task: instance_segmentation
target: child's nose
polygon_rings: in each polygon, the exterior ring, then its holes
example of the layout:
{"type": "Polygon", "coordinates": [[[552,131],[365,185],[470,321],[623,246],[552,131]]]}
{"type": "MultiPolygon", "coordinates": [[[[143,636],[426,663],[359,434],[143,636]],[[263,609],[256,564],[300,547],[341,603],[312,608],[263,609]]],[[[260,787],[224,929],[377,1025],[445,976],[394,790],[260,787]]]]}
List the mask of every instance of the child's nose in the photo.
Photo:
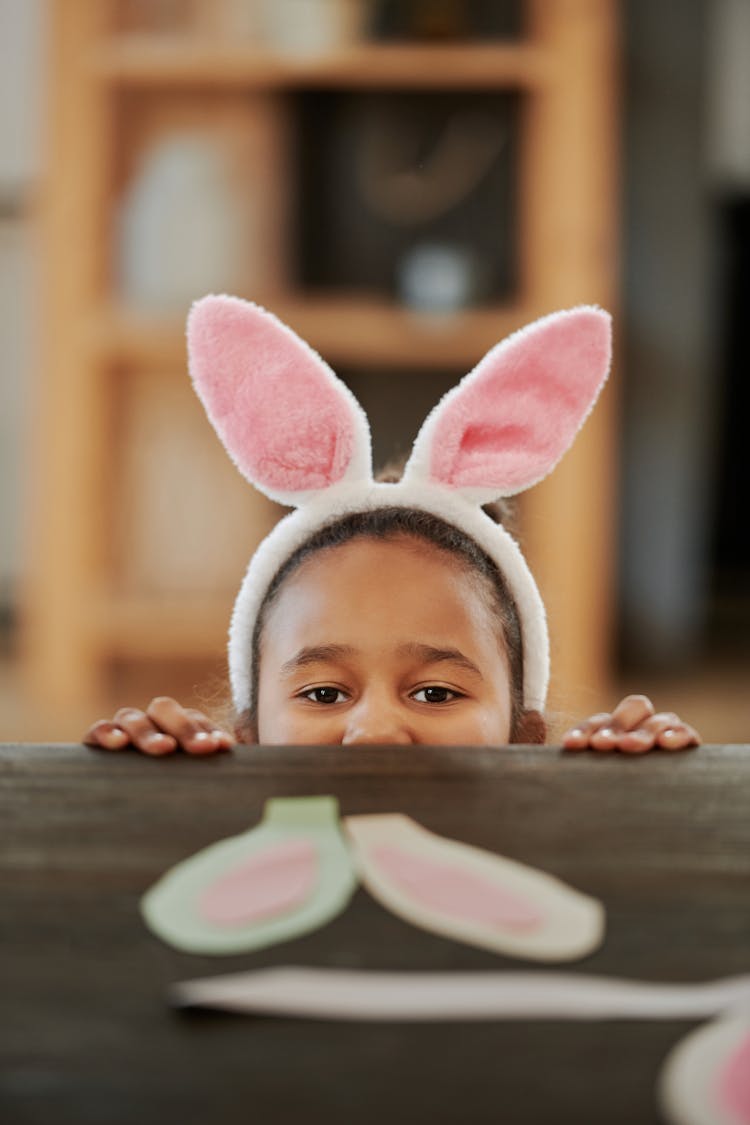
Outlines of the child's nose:
{"type": "Polygon", "coordinates": [[[342,745],[371,744],[412,744],[415,739],[398,707],[395,703],[388,703],[381,698],[364,698],[349,714],[342,740],[342,745]]]}

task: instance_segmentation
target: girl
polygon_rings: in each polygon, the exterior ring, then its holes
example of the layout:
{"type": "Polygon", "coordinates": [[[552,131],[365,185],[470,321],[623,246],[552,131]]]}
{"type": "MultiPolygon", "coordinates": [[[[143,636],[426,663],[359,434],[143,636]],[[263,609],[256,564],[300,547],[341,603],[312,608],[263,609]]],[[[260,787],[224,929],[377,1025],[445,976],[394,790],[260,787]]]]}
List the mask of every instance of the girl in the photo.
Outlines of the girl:
{"type": "MultiPolygon", "coordinates": [[[[372,481],[368,420],[345,386],[309,347],[265,310],[230,297],[207,297],[193,306],[188,323],[189,366],[197,391],[223,443],[243,474],[272,498],[295,508],[256,549],[238,596],[230,628],[229,665],[238,740],[270,744],[464,744],[542,743],[547,732],[543,712],[549,675],[549,643],[542,598],[518,546],[488,505],[531,486],[555,467],[593,405],[610,369],[610,317],[597,308],[583,307],[543,318],[494,347],[473,371],[439,403],[422,426],[400,481],[372,481]]],[[[128,707],[90,727],[85,742],[111,750],[130,745],[153,756],[181,749],[199,755],[229,748],[234,740],[202,714],[159,696],[142,712],[128,707]]],[[[673,714],[657,714],[645,696],[627,696],[611,714],[593,716],[563,738],[566,748],[643,752],[652,748],[681,749],[698,744],[696,732],[673,714]]]]}

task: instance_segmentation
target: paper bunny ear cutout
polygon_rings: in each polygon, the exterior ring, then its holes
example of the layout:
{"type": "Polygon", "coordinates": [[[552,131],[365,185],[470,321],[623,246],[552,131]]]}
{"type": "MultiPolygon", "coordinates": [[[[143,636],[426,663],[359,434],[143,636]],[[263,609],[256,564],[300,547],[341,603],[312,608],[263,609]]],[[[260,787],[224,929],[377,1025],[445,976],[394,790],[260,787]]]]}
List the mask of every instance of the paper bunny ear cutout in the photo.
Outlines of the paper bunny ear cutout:
{"type": "Polygon", "coordinates": [[[607,377],[611,350],[611,325],[608,313],[588,306],[551,314],[502,341],[435,407],[420,429],[401,481],[388,484],[372,480],[370,431],[366,416],[344,384],[306,343],[265,309],[230,296],[209,296],[194,304],[188,320],[189,363],[195,388],[225,448],[246,478],[273,499],[295,507],[260,544],[250,562],[234,608],[229,638],[229,669],[235,706],[240,713],[253,706],[253,633],[265,595],[278,570],[310,536],[340,519],[386,507],[424,511],[459,529],[481,547],[497,566],[515,603],[521,625],[523,648],[523,699],[525,708],[542,710],[549,680],[549,646],[544,605],[516,540],[482,510],[482,503],[526,489],[550,472],[573,441],[607,377]]]}
{"type": "MultiPolygon", "coordinates": [[[[273,499],[296,506],[323,490],[345,482],[366,484],[372,480],[370,435],[367,419],[352,394],[311,347],[265,309],[233,297],[209,296],[193,305],[188,322],[190,368],[196,389],[222,442],[244,476],[273,499]]],[[[495,346],[459,384],[442,399],[422,426],[404,473],[404,481],[429,483],[456,490],[479,503],[520,492],[545,477],[568,449],[607,377],[611,351],[610,315],[595,307],[583,307],[543,317],[495,346]]]]}

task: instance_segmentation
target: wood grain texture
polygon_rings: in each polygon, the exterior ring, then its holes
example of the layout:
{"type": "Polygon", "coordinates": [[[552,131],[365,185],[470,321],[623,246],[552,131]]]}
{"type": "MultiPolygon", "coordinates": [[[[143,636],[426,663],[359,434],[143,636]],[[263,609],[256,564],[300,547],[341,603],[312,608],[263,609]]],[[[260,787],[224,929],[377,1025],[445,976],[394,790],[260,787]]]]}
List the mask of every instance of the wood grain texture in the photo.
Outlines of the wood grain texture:
{"type": "Polygon", "coordinates": [[[683,755],[654,754],[645,758],[564,754],[552,748],[471,749],[449,748],[244,748],[213,759],[145,759],[134,753],[107,754],[77,746],[0,746],[0,959],[4,1016],[0,1033],[0,1119],[4,1122],[223,1123],[425,1123],[657,1123],[654,1083],[666,1051],[693,1026],[687,1023],[516,1023],[358,1026],[209,1014],[177,1015],[165,1006],[166,987],[175,980],[278,964],[385,969],[441,970],[531,967],[410,928],[359,890],[345,914],[319,932],[260,953],[221,959],[183,955],[164,946],[146,930],[138,914],[139,897],[167,867],[209,843],[256,824],[267,797],[335,793],[344,814],[402,811],[432,830],[544,868],[605,902],[609,929],[602,949],[570,970],[660,981],[696,981],[750,970],[750,747],[709,747],[683,755]]]}

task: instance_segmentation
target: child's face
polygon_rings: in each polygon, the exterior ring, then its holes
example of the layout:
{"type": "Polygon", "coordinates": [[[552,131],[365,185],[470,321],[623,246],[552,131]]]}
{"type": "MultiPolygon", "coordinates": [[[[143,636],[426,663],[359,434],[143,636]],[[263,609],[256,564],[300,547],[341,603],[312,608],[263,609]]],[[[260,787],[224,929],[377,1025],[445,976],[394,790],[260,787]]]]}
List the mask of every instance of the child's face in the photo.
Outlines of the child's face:
{"type": "Polygon", "coordinates": [[[510,741],[511,695],[508,663],[501,637],[499,623],[480,578],[445,553],[427,543],[403,538],[386,541],[360,539],[315,554],[287,579],[268,614],[261,643],[258,694],[258,739],[264,744],[502,744],[510,741]]]}

